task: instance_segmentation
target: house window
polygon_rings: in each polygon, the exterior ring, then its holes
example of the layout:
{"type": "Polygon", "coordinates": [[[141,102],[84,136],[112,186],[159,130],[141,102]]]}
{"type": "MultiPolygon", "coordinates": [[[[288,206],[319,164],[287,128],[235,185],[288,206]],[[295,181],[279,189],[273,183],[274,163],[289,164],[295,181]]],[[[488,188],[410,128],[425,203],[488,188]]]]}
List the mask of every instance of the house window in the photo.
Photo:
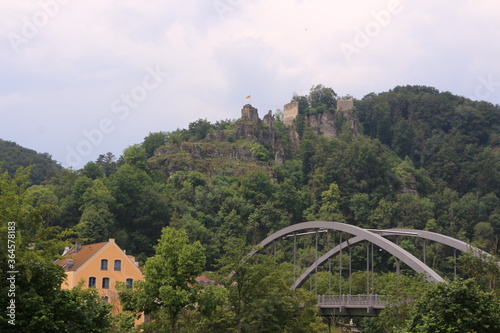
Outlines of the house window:
{"type": "Polygon", "coordinates": [[[88,286],[89,288],[97,286],[96,285],[96,277],[89,277],[88,286]]]}
{"type": "Polygon", "coordinates": [[[132,289],[133,287],[133,279],[131,278],[127,278],[126,281],[126,285],[127,289],[132,289]]]}
{"type": "Polygon", "coordinates": [[[114,270],[117,271],[121,271],[121,260],[114,260],[114,270]]]}
{"type": "Polygon", "coordinates": [[[105,303],[109,303],[109,297],[107,296],[103,296],[102,299],[105,303]]]}
{"type": "Polygon", "coordinates": [[[108,260],[106,259],[102,259],[101,262],[101,270],[108,270],[108,260]]]}
{"type": "Polygon", "coordinates": [[[102,289],[109,289],[110,279],[106,277],[102,279],[102,289]]]}

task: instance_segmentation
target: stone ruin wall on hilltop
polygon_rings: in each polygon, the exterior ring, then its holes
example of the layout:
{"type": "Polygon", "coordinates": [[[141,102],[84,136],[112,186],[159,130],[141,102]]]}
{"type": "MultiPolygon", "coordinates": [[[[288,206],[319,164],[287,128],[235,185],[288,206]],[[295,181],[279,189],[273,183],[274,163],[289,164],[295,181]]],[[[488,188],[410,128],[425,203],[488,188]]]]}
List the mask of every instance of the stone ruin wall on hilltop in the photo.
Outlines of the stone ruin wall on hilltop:
{"type": "Polygon", "coordinates": [[[337,110],[341,110],[346,111],[351,110],[354,106],[354,102],[353,98],[345,99],[340,99],[339,97],[337,104],[337,110]]]}
{"type": "Polygon", "coordinates": [[[241,111],[241,120],[246,121],[248,121],[256,123],[260,123],[260,119],[258,114],[258,110],[250,105],[251,104],[247,104],[245,105],[244,105],[241,111]]]}
{"type": "Polygon", "coordinates": [[[293,101],[283,106],[284,107],[284,111],[283,122],[286,126],[292,126],[294,121],[298,115],[299,113],[299,109],[298,107],[299,105],[297,101],[293,101]]]}

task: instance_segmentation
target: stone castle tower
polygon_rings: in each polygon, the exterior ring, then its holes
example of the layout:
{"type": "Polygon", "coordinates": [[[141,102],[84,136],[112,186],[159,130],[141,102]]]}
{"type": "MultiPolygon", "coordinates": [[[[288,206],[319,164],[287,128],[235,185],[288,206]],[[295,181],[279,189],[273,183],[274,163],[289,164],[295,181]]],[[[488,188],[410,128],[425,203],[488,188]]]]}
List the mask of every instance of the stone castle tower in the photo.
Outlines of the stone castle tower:
{"type": "Polygon", "coordinates": [[[346,111],[350,110],[354,107],[354,103],[353,98],[345,99],[341,99],[339,98],[337,102],[337,110],[341,110],[346,111]]]}
{"type": "Polygon", "coordinates": [[[298,115],[299,113],[299,105],[297,101],[293,101],[289,103],[285,105],[284,104],[284,108],[283,123],[287,126],[291,126],[298,115]]]}
{"type": "Polygon", "coordinates": [[[251,104],[246,104],[241,111],[241,120],[246,121],[248,121],[256,123],[260,123],[260,119],[258,114],[258,110],[250,105],[251,104]]]}

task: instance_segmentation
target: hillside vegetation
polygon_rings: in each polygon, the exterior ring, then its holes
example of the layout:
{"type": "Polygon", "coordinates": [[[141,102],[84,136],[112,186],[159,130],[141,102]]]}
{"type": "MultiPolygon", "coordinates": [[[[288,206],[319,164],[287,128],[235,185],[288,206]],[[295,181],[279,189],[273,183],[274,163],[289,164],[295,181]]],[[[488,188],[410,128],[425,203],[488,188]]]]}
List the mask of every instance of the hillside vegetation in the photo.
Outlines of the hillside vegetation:
{"type": "MultiPolygon", "coordinates": [[[[354,108],[348,111],[336,111],[337,97],[333,89],[317,84],[307,96],[294,95],[292,99],[299,103],[299,113],[292,126],[284,126],[282,111],[278,110],[269,122],[244,119],[219,121],[214,124],[202,119],[192,122],[188,128],[169,132],[150,133],[141,144],[130,145],[118,160],[109,152],[77,171],[64,170],[61,176],[50,178],[58,168],[47,159],[45,165],[34,158],[44,156],[27,150],[22,153],[7,153],[5,168],[12,173],[14,166],[23,164],[14,160],[33,161],[34,184],[47,183],[29,188],[33,199],[58,206],[61,210],[46,220],[48,224],[63,227],[66,237],[94,243],[114,236],[120,246],[142,256],[150,256],[164,226],[168,225],[186,229],[191,240],[200,240],[208,252],[209,265],[220,256],[225,239],[230,236],[244,237],[248,244],[256,244],[270,233],[291,224],[316,219],[341,221],[367,228],[416,228],[439,232],[478,244],[489,251],[497,252],[500,229],[500,107],[486,102],[478,102],[423,86],[397,87],[387,92],[367,95],[354,103],[354,108]],[[323,113],[334,125],[335,137],[328,138],[310,124],[323,113]]],[[[20,146],[2,141],[4,151],[20,150],[20,146]]]]}
{"type": "Polygon", "coordinates": [[[37,153],[36,151],[22,147],[13,142],[0,139],[0,167],[3,169],[8,171],[11,176],[13,176],[18,168],[32,166],[30,177],[31,183],[37,185],[43,182],[43,181],[59,174],[62,168],[57,162],[53,160],[49,154],[45,153],[37,153]]]}
{"type": "MultiPolygon", "coordinates": [[[[30,249],[42,251],[48,263],[57,256],[59,246],[76,242],[85,243],[99,242],[114,238],[120,247],[135,255],[142,264],[155,253],[155,246],[168,226],[182,231],[183,242],[199,242],[203,250],[200,261],[203,270],[216,271],[224,262],[228,274],[237,267],[242,270],[251,269],[238,264],[241,256],[271,233],[292,224],[314,220],[339,221],[366,228],[410,228],[434,231],[469,242],[493,254],[498,254],[500,221],[500,106],[468,99],[425,86],[403,86],[378,94],[372,93],[354,102],[354,107],[346,110],[337,107],[337,96],[332,88],[316,85],[306,96],[294,95],[291,100],[298,106],[298,113],[292,123],[280,109],[261,118],[249,104],[243,107],[241,119],[219,121],[215,123],[199,119],[176,131],[150,133],[143,142],[130,145],[118,159],[109,152],[77,171],[61,169],[46,155],[33,152],[6,141],[0,141],[3,169],[0,208],[4,215],[2,223],[16,219],[30,249]],[[31,186],[26,178],[31,171],[31,186]],[[17,167],[34,165],[26,170],[17,167]]],[[[421,241],[404,239],[398,244],[420,258],[425,250],[427,264],[446,277],[453,277],[453,252],[438,244],[421,245],[421,241]]],[[[282,266],[293,261],[291,243],[283,241],[272,260],[258,259],[259,270],[272,272],[276,259],[281,262],[279,271],[288,272],[275,280],[277,289],[285,296],[292,275],[282,266]]],[[[498,290],[498,266],[478,269],[468,256],[460,260],[461,277],[473,277],[484,290],[498,290]]],[[[389,283],[396,264],[389,254],[380,252],[375,258],[376,280],[380,290],[396,295],[402,292],[389,283]]],[[[365,249],[353,247],[353,293],[365,293],[365,249]]],[[[297,264],[299,273],[315,260],[313,241],[307,237],[298,238],[297,264]]],[[[318,293],[334,293],[342,287],[331,273],[319,272],[318,293]]],[[[318,245],[321,251],[340,241],[342,235],[338,233],[321,238],[318,245]]],[[[296,318],[290,312],[283,325],[293,328],[296,318]]],[[[392,315],[390,322],[399,319],[402,328],[406,315],[392,315]]],[[[314,309],[314,297],[304,295],[309,308],[314,309]]],[[[205,322],[209,327],[225,326],[220,322],[205,322]]],[[[245,322],[234,305],[240,326],[245,322]]],[[[177,323],[179,312],[168,315],[177,323]]],[[[262,308],[256,300],[252,300],[255,309],[262,308]]],[[[367,327],[381,324],[375,320],[367,327]]],[[[288,294],[287,302],[296,299],[288,294]]]]}

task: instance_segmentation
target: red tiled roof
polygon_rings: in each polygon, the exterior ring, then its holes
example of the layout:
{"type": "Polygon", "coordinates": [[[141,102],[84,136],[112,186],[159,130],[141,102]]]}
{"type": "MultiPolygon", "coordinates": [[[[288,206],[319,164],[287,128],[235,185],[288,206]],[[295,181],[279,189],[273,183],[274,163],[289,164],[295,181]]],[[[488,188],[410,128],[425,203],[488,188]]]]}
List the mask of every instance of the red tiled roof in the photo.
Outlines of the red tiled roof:
{"type": "Polygon", "coordinates": [[[105,246],[109,242],[103,242],[101,243],[91,244],[82,246],[75,252],[75,248],[70,249],[64,256],[63,258],[56,260],[55,264],[63,267],[67,271],[75,271],[77,270],[94,255],[105,246]],[[71,266],[71,259],[73,260],[73,264],[71,266]]]}
{"type": "Polygon", "coordinates": [[[199,276],[194,279],[199,282],[201,281],[212,282],[216,282],[203,275],[199,276]]]}
{"type": "Polygon", "coordinates": [[[215,285],[220,287],[221,285],[217,283],[217,282],[211,279],[204,275],[202,275],[195,278],[195,279],[199,284],[204,285],[215,285]]]}

